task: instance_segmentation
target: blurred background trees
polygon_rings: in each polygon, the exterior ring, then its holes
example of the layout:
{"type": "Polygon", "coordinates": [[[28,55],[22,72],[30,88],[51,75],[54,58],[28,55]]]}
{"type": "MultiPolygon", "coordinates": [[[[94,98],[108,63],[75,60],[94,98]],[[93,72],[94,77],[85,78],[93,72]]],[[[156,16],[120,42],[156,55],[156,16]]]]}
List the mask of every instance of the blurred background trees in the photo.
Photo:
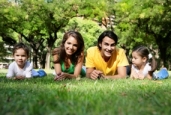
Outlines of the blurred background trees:
{"type": "Polygon", "coordinates": [[[170,50],[171,44],[171,27],[170,29],[171,23],[171,12],[170,14],[171,6],[171,1],[169,0],[146,0],[142,1],[130,0],[121,0],[121,2],[118,2],[115,6],[115,11],[117,27],[117,33],[120,33],[121,40],[120,42],[125,45],[129,47],[131,49],[136,45],[143,44],[149,47],[150,50],[153,55],[157,58],[159,62],[158,64],[161,68],[162,65],[170,69],[171,55],[171,48],[170,50]]]}
{"type": "MultiPolygon", "coordinates": [[[[130,56],[132,48],[137,45],[143,44],[149,47],[152,54],[158,59],[159,63],[159,68],[162,64],[170,69],[171,57],[171,51],[170,47],[171,37],[171,23],[170,19],[171,15],[170,11],[171,7],[170,1],[166,0],[146,0],[142,1],[132,0],[84,0],[35,0],[1,0],[0,3],[0,36],[2,43],[11,46],[18,42],[24,42],[30,47],[31,51],[31,56],[30,60],[34,62],[34,68],[39,68],[37,67],[48,69],[54,65],[51,62],[51,50],[55,47],[59,46],[64,33],[69,30],[74,30],[79,31],[82,35],[84,39],[85,43],[85,54],[87,48],[93,45],[96,45],[97,38],[104,30],[109,29],[115,32],[119,37],[119,42],[118,47],[124,47],[127,51],[127,55],[130,56]]],[[[5,50],[2,51],[5,51],[1,53],[3,57],[7,55],[5,50]]],[[[0,47],[4,47],[1,45],[0,47]]]]}

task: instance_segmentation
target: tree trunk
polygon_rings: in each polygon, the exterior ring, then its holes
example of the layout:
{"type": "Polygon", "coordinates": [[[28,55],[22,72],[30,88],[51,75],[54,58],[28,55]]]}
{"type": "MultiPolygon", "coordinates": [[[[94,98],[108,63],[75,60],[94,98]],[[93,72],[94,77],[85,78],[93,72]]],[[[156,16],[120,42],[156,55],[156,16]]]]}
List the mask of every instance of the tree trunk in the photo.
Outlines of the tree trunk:
{"type": "Polygon", "coordinates": [[[167,61],[166,57],[167,53],[167,48],[164,44],[164,41],[163,40],[165,39],[160,36],[159,35],[156,39],[156,42],[158,46],[159,50],[160,54],[159,52],[160,56],[158,57],[160,57],[162,62],[163,62],[163,65],[160,65],[160,68],[162,66],[167,67],[168,66],[167,63],[166,59],[167,61]]]}
{"type": "Polygon", "coordinates": [[[46,53],[43,53],[41,56],[40,65],[41,63],[41,68],[45,68],[46,60],[46,53]]]}
{"type": "Polygon", "coordinates": [[[50,69],[50,62],[51,52],[51,48],[48,47],[48,50],[46,56],[46,60],[45,69],[50,69]]]}
{"type": "Polygon", "coordinates": [[[37,55],[38,53],[34,51],[33,54],[33,68],[37,69],[38,67],[38,63],[37,65],[38,60],[37,59],[37,55]]]}

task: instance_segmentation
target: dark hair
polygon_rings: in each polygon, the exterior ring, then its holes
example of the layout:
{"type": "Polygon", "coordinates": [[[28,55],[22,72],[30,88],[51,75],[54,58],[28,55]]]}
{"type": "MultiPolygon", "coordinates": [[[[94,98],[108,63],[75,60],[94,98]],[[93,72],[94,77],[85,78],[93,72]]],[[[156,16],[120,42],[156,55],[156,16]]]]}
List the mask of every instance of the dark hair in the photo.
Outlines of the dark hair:
{"type": "Polygon", "coordinates": [[[69,31],[64,34],[62,42],[59,48],[55,48],[52,53],[52,55],[53,55],[57,54],[59,57],[59,59],[54,61],[54,63],[58,63],[62,60],[63,61],[65,60],[66,54],[65,50],[64,45],[66,41],[70,36],[74,37],[77,41],[78,45],[77,50],[71,57],[71,61],[75,64],[77,63],[79,58],[81,57],[84,50],[84,41],[82,36],[79,32],[73,31],[69,31]]]}
{"type": "Polygon", "coordinates": [[[13,56],[15,54],[16,50],[21,49],[23,49],[26,53],[28,57],[30,52],[29,49],[24,43],[20,42],[20,43],[15,44],[13,50],[13,56]]]}
{"type": "Polygon", "coordinates": [[[151,66],[151,70],[152,72],[156,70],[157,64],[157,63],[154,57],[153,57],[149,59],[149,53],[150,55],[148,48],[144,46],[140,45],[140,46],[135,47],[132,52],[136,52],[142,57],[146,57],[148,62],[149,62],[151,66]]]}
{"type": "Polygon", "coordinates": [[[98,40],[98,44],[97,45],[100,51],[101,49],[101,48],[99,44],[103,42],[102,41],[106,36],[114,40],[116,45],[118,41],[118,38],[116,34],[112,31],[107,30],[105,31],[99,36],[98,40]]]}

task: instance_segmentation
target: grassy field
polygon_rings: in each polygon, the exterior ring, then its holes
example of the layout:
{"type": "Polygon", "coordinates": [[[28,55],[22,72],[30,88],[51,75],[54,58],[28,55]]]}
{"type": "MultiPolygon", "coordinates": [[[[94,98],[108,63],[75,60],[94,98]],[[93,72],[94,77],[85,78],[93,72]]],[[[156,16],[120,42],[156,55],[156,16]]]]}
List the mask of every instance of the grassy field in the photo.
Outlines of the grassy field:
{"type": "Polygon", "coordinates": [[[5,78],[5,70],[0,71],[0,115],[171,115],[171,76],[167,79],[163,80],[133,80],[129,79],[113,80],[96,80],[96,81],[85,78],[78,80],[53,81],[53,76],[49,72],[48,76],[41,78],[37,78],[22,80],[9,80],[5,78]]]}

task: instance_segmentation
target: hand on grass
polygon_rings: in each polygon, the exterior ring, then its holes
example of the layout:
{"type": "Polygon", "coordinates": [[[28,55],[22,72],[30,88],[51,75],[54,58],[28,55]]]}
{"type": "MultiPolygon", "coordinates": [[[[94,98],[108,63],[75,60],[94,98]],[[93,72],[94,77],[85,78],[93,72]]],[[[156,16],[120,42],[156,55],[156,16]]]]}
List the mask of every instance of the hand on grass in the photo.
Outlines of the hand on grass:
{"type": "Polygon", "coordinates": [[[106,79],[105,75],[103,74],[99,74],[98,79],[106,79]]]}
{"type": "Polygon", "coordinates": [[[139,72],[138,75],[138,79],[142,80],[146,77],[141,73],[143,72],[139,72]]]}
{"type": "Polygon", "coordinates": [[[13,78],[15,79],[13,80],[21,80],[25,78],[22,76],[17,76],[13,78]]]}
{"type": "Polygon", "coordinates": [[[67,76],[66,75],[68,74],[66,74],[62,72],[58,74],[54,79],[56,81],[64,80],[67,76]]]}
{"type": "Polygon", "coordinates": [[[96,80],[98,77],[99,79],[102,74],[103,76],[103,72],[99,70],[93,70],[93,72],[91,72],[90,77],[91,79],[96,80]]]}
{"type": "Polygon", "coordinates": [[[138,73],[134,70],[132,70],[132,78],[134,79],[138,79],[143,80],[145,77],[142,72],[138,72],[138,73]]]}
{"type": "Polygon", "coordinates": [[[132,78],[134,79],[138,79],[139,75],[138,74],[135,70],[132,69],[132,78]]]}

